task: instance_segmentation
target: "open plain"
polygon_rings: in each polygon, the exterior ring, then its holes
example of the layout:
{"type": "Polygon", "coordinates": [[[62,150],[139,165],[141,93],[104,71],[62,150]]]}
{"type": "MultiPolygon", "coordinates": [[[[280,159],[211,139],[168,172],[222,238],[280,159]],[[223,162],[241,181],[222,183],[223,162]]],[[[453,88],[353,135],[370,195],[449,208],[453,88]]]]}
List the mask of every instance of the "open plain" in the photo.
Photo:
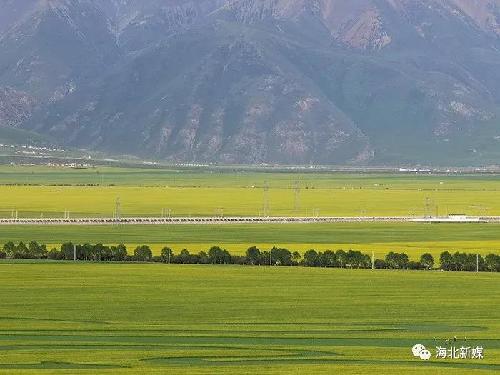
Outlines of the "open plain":
{"type": "MultiPolygon", "coordinates": [[[[352,374],[488,374],[500,371],[500,318],[497,299],[500,284],[497,273],[367,270],[196,265],[76,263],[71,262],[2,260],[0,266],[0,374],[115,374],[329,374],[333,373],[352,374]],[[425,362],[412,356],[411,347],[419,342],[432,350],[457,336],[457,345],[482,346],[486,352],[483,360],[435,359],[425,362]]],[[[500,215],[500,177],[496,175],[439,175],[315,173],[189,169],[150,170],[109,168],[80,169],[6,166],[0,168],[0,211],[2,217],[36,218],[69,215],[73,217],[112,217],[118,208],[123,216],[235,215],[250,216],[263,214],[289,216],[433,215],[437,214],[500,215]]],[[[62,242],[126,244],[130,252],[136,245],[149,244],[157,256],[166,244],[178,254],[183,248],[195,252],[218,245],[238,256],[253,244],[264,250],[276,245],[293,250],[355,249],[381,257],[390,251],[405,251],[414,261],[427,251],[437,260],[443,250],[496,255],[500,247],[499,224],[351,223],[306,224],[43,226],[0,225],[0,244],[36,241],[58,248],[62,242]]]]}

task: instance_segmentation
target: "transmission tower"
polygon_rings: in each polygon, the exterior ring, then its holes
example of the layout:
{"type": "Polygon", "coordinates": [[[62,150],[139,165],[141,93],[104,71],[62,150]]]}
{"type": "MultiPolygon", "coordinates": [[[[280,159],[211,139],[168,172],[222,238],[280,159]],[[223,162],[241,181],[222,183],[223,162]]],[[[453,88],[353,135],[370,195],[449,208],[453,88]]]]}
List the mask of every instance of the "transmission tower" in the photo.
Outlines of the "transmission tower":
{"type": "Polygon", "coordinates": [[[120,197],[118,197],[116,198],[115,207],[115,219],[116,221],[120,221],[121,219],[121,204],[120,197]]]}
{"type": "Polygon", "coordinates": [[[296,214],[300,211],[301,202],[300,201],[300,197],[301,189],[298,181],[296,181],[294,185],[294,210],[296,214]]]}
{"type": "Polygon", "coordinates": [[[270,208],[269,189],[269,185],[267,181],[265,181],[264,183],[264,187],[263,206],[263,215],[264,217],[268,217],[270,213],[270,208]]]}
{"type": "Polygon", "coordinates": [[[470,208],[476,211],[477,216],[487,216],[487,212],[489,209],[489,207],[487,207],[481,204],[476,204],[471,206],[470,207],[470,208]]]}
{"type": "Polygon", "coordinates": [[[215,210],[215,216],[218,217],[223,218],[224,216],[224,208],[218,208],[216,209],[215,210]]]}
{"type": "Polygon", "coordinates": [[[431,218],[433,214],[433,210],[432,206],[433,206],[432,200],[430,197],[426,197],[425,200],[424,216],[427,218],[431,218]]]}

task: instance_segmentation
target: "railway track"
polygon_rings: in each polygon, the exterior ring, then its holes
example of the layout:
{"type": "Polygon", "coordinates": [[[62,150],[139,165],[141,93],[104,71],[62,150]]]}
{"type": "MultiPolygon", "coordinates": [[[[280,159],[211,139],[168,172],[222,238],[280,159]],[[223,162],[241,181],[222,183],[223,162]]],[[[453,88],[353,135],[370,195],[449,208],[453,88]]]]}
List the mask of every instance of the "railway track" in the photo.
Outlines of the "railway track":
{"type": "Polygon", "coordinates": [[[294,223],[298,224],[319,223],[368,223],[372,222],[387,223],[461,223],[500,223],[500,216],[468,217],[459,220],[447,217],[426,217],[404,216],[390,216],[386,217],[380,216],[375,217],[363,216],[358,217],[171,217],[167,218],[155,217],[134,217],[112,218],[32,218],[0,219],[0,225],[38,225],[42,226],[57,225],[168,225],[191,224],[197,225],[210,224],[288,224],[294,223]]]}

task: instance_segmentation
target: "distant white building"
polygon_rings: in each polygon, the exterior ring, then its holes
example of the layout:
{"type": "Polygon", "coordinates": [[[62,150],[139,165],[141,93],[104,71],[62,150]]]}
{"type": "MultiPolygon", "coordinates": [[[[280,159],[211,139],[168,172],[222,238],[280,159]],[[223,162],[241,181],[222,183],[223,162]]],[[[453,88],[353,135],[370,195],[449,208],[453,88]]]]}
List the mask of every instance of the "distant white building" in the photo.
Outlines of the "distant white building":
{"type": "Polygon", "coordinates": [[[466,214],[450,214],[449,213],[448,218],[450,221],[455,221],[459,222],[468,221],[468,218],[466,214]]]}

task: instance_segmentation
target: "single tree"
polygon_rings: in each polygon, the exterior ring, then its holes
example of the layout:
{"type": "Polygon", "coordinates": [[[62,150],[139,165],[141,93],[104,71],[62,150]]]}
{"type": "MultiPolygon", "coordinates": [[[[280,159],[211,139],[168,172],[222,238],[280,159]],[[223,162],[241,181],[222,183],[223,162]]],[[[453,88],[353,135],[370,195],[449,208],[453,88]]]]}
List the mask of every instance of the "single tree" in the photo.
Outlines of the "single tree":
{"type": "Polygon", "coordinates": [[[16,246],[12,241],[8,241],[10,242],[5,243],[3,247],[3,251],[9,259],[10,258],[14,258],[16,247],[16,246]]]}
{"type": "Polygon", "coordinates": [[[301,254],[297,251],[295,251],[292,253],[292,257],[293,263],[294,265],[298,265],[300,262],[302,258],[301,254]]]}
{"type": "Polygon", "coordinates": [[[174,254],[171,248],[169,247],[163,247],[163,248],[161,251],[161,261],[164,263],[168,263],[168,264],[172,263],[172,261],[174,254]]]}
{"type": "Polygon", "coordinates": [[[255,265],[259,264],[260,259],[261,255],[261,251],[255,246],[251,246],[253,247],[248,248],[246,252],[246,259],[247,263],[251,265],[255,265]]]}
{"type": "Polygon", "coordinates": [[[70,243],[63,243],[61,246],[61,253],[62,259],[69,260],[73,260],[74,258],[74,246],[72,242],[68,242],[70,243]]]}
{"type": "Polygon", "coordinates": [[[152,252],[149,246],[145,245],[141,245],[143,246],[138,246],[134,251],[134,257],[136,261],[140,261],[147,262],[151,261],[152,257],[152,252]]]}
{"type": "Polygon", "coordinates": [[[420,262],[425,269],[429,270],[433,268],[434,266],[434,260],[433,256],[429,253],[423,253],[420,258],[420,262]]]}
{"type": "Polygon", "coordinates": [[[28,259],[29,257],[29,250],[25,243],[21,241],[16,247],[14,257],[16,259],[28,259]]]}
{"type": "Polygon", "coordinates": [[[128,254],[127,253],[127,249],[125,245],[123,244],[119,244],[119,245],[112,247],[111,248],[111,254],[112,260],[117,261],[125,261],[128,254]]]}
{"type": "Polygon", "coordinates": [[[485,269],[492,272],[499,272],[500,270],[500,255],[492,254],[488,254],[485,258],[485,269]]]}
{"type": "Polygon", "coordinates": [[[447,271],[452,270],[453,268],[453,258],[451,254],[447,251],[440,253],[440,261],[441,269],[447,271]]]}
{"type": "Polygon", "coordinates": [[[315,267],[319,266],[320,262],[319,256],[317,252],[313,249],[309,249],[304,255],[303,260],[304,265],[310,267],[315,267]]]}

